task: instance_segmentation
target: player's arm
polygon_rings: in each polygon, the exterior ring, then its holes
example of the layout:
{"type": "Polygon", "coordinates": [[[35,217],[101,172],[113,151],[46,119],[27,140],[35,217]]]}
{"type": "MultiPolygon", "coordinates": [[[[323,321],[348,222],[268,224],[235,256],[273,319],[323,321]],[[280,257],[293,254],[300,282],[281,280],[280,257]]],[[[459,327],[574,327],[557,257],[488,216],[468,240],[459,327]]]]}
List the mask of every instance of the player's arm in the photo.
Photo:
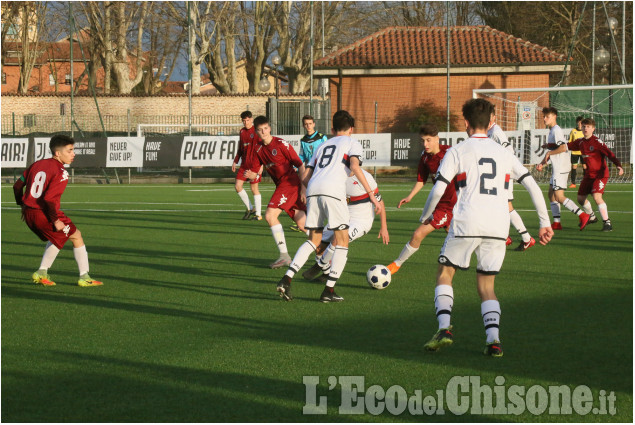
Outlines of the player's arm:
{"type": "Polygon", "coordinates": [[[44,187],[42,198],[44,202],[44,206],[43,211],[46,216],[48,221],[54,226],[57,231],[61,231],[65,226],[63,222],[58,219],[59,213],[56,207],[57,201],[61,196],[63,192],[63,187],[52,182],[44,187]]]}
{"type": "Polygon", "coordinates": [[[539,218],[539,240],[540,244],[545,245],[550,241],[553,235],[549,216],[542,191],[527,169],[516,159],[512,176],[516,181],[524,186],[529,193],[539,218]]]}
{"type": "Polygon", "coordinates": [[[613,151],[612,151],[607,147],[603,144],[599,144],[600,146],[600,151],[614,164],[615,164],[618,169],[618,175],[623,175],[624,171],[620,161],[619,160],[616,156],[613,151]]]}
{"type": "MultiPolygon", "coordinates": [[[[362,185],[367,194],[372,195],[374,193],[367,181],[364,175],[360,165],[359,158],[356,156],[350,156],[350,168],[353,173],[357,178],[357,179],[362,185]]],[[[382,206],[377,200],[374,196],[370,196],[370,199],[373,203],[375,207],[375,213],[380,214],[382,210],[382,206]]]]}
{"type": "Polygon", "coordinates": [[[236,168],[241,157],[242,157],[244,146],[243,148],[243,143],[241,138],[239,138],[239,144],[237,153],[233,161],[232,166],[232,172],[236,172],[236,168]]]}
{"type": "Polygon", "coordinates": [[[23,205],[22,199],[23,197],[23,188],[24,188],[26,184],[24,175],[23,175],[14,183],[13,188],[15,200],[17,205],[23,205]]]}
{"type": "Polygon", "coordinates": [[[410,202],[415,195],[422,189],[425,183],[422,181],[417,181],[413,186],[409,195],[401,200],[400,201],[397,207],[399,208],[405,203],[406,203],[410,202]]]}
{"type": "MultiPolygon", "coordinates": [[[[380,204],[382,208],[380,214],[380,228],[378,238],[381,238],[384,244],[389,244],[389,235],[387,225],[387,217],[385,207],[383,200],[379,200],[380,204]]],[[[379,194],[375,195],[379,197],[379,194]]]]}

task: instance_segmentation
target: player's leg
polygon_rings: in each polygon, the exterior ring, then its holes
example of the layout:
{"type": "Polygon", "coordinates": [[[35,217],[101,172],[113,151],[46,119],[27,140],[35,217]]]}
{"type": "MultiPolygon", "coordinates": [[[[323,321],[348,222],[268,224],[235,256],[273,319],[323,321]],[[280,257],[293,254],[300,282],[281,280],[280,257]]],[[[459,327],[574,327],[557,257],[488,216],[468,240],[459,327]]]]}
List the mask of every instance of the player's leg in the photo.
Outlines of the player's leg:
{"type": "Polygon", "coordinates": [[[557,202],[562,205],[567,209],[578,216],[579,220],[579,226],[582,230],[586,226],[589,221],[590,217],[585,211],[564,195],[564,189],[559,187],[559,190],[556,190],[554,195],[557,202]]]}
{"type": "Polygon", "coordinates": [[[571,183],[568,188],[575,188],[576,186],[577,172],[577,168],[579,160],[579,156],[577,155],[572,155],[571,161],[572,165],[570,173],[570,179],[571,183]]]}
{"type": "Polygon", "coordinates": [[[552,214],[553,221],[552,228],[554,230],[562,230],[561,221],[561,209],[552,184],[550,184],[548,192],[548,197],[550,201],[550,206],[552,214]]]}
{"type": "Polygon", "coordinates": [[[391,263],[387,267],[392,274],[395,274],[403,264],[406,261],[416,252],[417,252],[424,238],[436,229],[429,223],[419,225],[412,235],[410,240],[404,246],[398,257],[391,263]]]}
{"type": "Polygon", "coordinates": [[[343,224],[334,229],[334,251],[328,277],[322,294],[320,298],[320,302],[338,302],[343,301],[343,298],[337,295],[334,290],[337,281],[341,276],[347,262],[348,250],[348,245],[349,239],[347,225],[343,224]]]}
{"type": "Polygon", "coordinates": [[[493,239],[483,239],[475,250],[477,258],[477,291],[481,299],[481,310],[486,336],[486,345],[484,354],[496,357],[501,357],[503,353],[499,335],[500,318],[501,314],[500,304],[496,296],[494,289],[495,276],[499,273],[503,263],[505,255],[505,248],[502,241],[493,239]]]}
{"type": "Polygon", "coordinates": [[[475,248],[477,240],[470,238],[455,238],[451,228],[441,249],[438,260],[440,265],[437,271],[434,303],[439,327],[434,336],[424,345],[424,349],[431,351],[436,351],[445,346],[452,344],[453,340],[451,321],[451,315],[454,295],[453,292],[452,282],[456,269],[468,270],[471,256],[475,248]]]}
{"type": "Polygon", "coordinates": [[[518,213],[514,208],[512,202],[514,198],[513,195],[514,182],[510,181],[508,192],[508,206],[510,214],[510,222],[521,236],[522,241],[516,250],[523,251],[535,244],[535,240],[531,237],[527,230],[521,217],[518,213]]]}
{"type": "Polygon", "coordinates": [[[81,232],[77,229],[69,238],[73,245],[73,252],[79,271],[79,276],[78,285],[83,287],[98,286],[102,285],[104,283],[91,278],[89,274],[89,265],[88,256],[81,232]]]}
{"type": "Polygon", "coordinates": [[[289,280],[293,278],[298,271],[302,268],[311,255],[315,253],[321,242],[322,237],[322,233],[321,229],[310,229],[308,240],[303,243],[298,249],[285,275],[285,276],[289,277],[289,280]]]}
{"type": "Polygon", "coordinates": [[[306,220],[306,215],[305,211],[301,210],[294,210],[295,212],[292,218],[295,223],[296,223],[298,230],[299,231],[308,235],[308,231],[305,226],[306,220]]]}
{"type": "Polygon", "coordinates": [[[578,191],[577,198],[578,203],[584,211],[584,212],[590,216],[587,224],[596,223],[598,220],[593,211],[591,204],[588,199],[588,195],[592,194],[594,186],[595,179],[588,178],[584,177],[580,183],[578,191]]]}
{"type": "Polygon", "coordinates": [[[329,230],[322,232],[322,240],[317,247],[315,261],[311,268],[310,268],[303,273],[303,278],[310,281],[313,280],[319,276],[324,276],[324,280],[328,275],[330,264],[334,248],[326,238],[326,233],[329,230]]]}
{"type": "Polygon", "coordinates": [[[604,183],[601,188],[597,190],[592,193],[593,198],[598,207],[601,216],[603,221],[603,226],[602,231],[608,232],[613,230],[611,221],[609,217],[607,205],[603,199],[603,193],[605,185],[604,183]]]}
{"type": "Polygon", "coordinates": [[[33,282],[37,284],[41,284],[47,286],[54,286],[55,282],[51,280],[47,270],[51,267],[60,251],[61,250],[52,243],[53,242],[48,241],[44,251],[39,269],[33,273],[32,278],[33,282]]]}
{"type": "Polygon", "coordinates": [[[265,219],[270,227],[274,241],[279,251],[279,257],[277,260],[270,264],[270,268],[278,268],[288,266],[291,262],[291,258],[288,251],[283,227],[279,220],[279,216],[283,210],[270,206],[265,210],[265,219]]]}
{"type": "Polygon", "coordinates": [[[259,190],[259,182],[251,182],[250,185],[251,189],[254,199],[253,208],[249,208],[253,213],[250,218],[251,220],[255,220],[257,221],[262,220],[262,196],[259,190]]]}
{"type": "Polygon", "coordinates": [[[243,217],[244,221],[250,217],[253,207],[251,204],[247,193],[243,186],[246,179],[246,177],[244,177],[242,169],[239,169],[235,181],[235,189],[239,197],[245,206],[246,207],[246,211],[243,217]]]}
{"type": "Polygon", "coordinates": [[[508,204],[510,215],[510,221],[520,235],[522,239],[519,245],[514,249],[517,251],[524,251],[531,247],[535,245],[535,239],[531,237],[526,228],[522,219],[518,213],[514,208],[510,200],[508,204]]]}

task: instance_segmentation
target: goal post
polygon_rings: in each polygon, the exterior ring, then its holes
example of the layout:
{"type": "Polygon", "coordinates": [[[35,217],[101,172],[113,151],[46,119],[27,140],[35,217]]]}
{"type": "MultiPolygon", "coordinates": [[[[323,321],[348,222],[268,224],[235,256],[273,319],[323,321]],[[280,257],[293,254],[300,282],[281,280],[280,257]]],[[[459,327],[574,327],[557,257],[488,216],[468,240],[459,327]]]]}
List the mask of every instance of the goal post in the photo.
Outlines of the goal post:
{"type": "MultiPolygon", "coordinates": [[[[485,98],[495,105],[497,122],[508,135],[514,146],[520,159],[527,165],[534,165],[544,157],[544,151],[540,146],[545,142],[549,131],[545,126],[543,120],[542,109],[548,106],[555,107],[558,111],[558,123],[567,137],[575,126],[577,117],[592,118],[596,121],[596,134],[617,156],[623,165],[625,174],[618,177],[616,168],[609,162],[611,171],[610,182],[633,182],[633,144],[634,139],[633,124],[633,85],[603,85],[601,86],[586,86],[492,89],[473,89],[473,98],[485,98]]],[[[539,173],[534,170],[536,177],[542,182],[547,181],[549,173],[545,172],[539,173]]]]}

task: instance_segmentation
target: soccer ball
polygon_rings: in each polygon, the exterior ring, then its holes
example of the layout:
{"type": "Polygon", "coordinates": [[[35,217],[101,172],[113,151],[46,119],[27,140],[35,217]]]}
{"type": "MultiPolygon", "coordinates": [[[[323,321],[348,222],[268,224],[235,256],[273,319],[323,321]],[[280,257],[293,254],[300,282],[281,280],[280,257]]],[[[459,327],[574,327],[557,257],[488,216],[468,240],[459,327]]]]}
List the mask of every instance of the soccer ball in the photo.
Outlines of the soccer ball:
{"type": "Polygon", "coordinates": [[[390,284],[391,280],[391,273],[385,266],[381,265],[373,265],[367,272],[367,281],[370,286],[376,289],[384,289],[390,284]]]}

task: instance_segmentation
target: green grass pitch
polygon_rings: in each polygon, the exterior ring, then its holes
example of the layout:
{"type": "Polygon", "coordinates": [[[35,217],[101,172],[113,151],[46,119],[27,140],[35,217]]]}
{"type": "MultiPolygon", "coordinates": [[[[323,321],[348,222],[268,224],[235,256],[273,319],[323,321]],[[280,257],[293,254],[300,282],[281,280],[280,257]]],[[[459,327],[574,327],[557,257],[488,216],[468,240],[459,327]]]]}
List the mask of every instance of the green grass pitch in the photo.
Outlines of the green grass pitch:
{"type": "MultiPolygon", "coordinates": [[[[442,231],[432,233],[384,291],[372,290],[365,281],[365,271],[373,264],[387,264],[397,256],[413,231],[430,187],[399,211],[394,207],[409,191],[413,183],[381,183],[380,187],[387,205],[391,244],[383,247],[377,238],[378,220],[370,234],[351,245],[346,269],[337,287],[345,302],[327,305],[317,302],[323,286],[303,281],[299,274],[293,284],[294,302],[283,302],[274,290],[284,271],[267,268],[278,254],[266,222],[242,222],[243,208],[231,185],[68,185],[61,206],[82,232],[88,248],[92,277],[105,281],[103,288],[76,287],[77,271],[70,244],[60,253],[50,273],[58,286],[43,287],[30,284],[30,275],[39,265],[44,245],[20,220],[10,185],[2,185],[2,265],[2,422],[471,422],[633,422],[633,185],[609,184],[605,196],[615,231],[601,233],[601,222],[579,232],[576,217],[563,210],[563,227],[548,246],[536,246],[523,253],[512,251],[520,239],[516,233],[495,287],[502,309],[501,333],[505,354],[501,360],[483,357],[484,334],[473,269],[455,276],[454,345],[436,353],[424,353],[423,345],[437,329],[433,300],[437,256],[446,233],[442,231]],[[533,413],[529,410],[516,414],[475,413],[416,416],[408,410],[396,417],[386,409],[379,415],[339,413],[344,387],[329,384],[330,376],[364,376],[365,389],[375,384],[386,390],[397,384],[410,396],[420,389],[424,396],[442,392],[454,376],[477,376],[492,388],[502,375],[505,391],[512,386],[588,386],[597,408],[600,395],[614,393],[616,415],[533,413]],[[328,415],[302,415],[307,393],[302,376],[318,376],[317,397],[326,396],[328,415]]],[[[527,192],[517,185],[515,206],[535,236],[538,222],[527,192]]],[[[290,219],[282,219],[291,256],[304,240],[304,235],[288,230],[290,219]]],[[[272,192],[271,184],[262,184],[264,206],[272,192]]],[[[566,195],[575,200],[575,191],[567,190],[566,195]]]]}

